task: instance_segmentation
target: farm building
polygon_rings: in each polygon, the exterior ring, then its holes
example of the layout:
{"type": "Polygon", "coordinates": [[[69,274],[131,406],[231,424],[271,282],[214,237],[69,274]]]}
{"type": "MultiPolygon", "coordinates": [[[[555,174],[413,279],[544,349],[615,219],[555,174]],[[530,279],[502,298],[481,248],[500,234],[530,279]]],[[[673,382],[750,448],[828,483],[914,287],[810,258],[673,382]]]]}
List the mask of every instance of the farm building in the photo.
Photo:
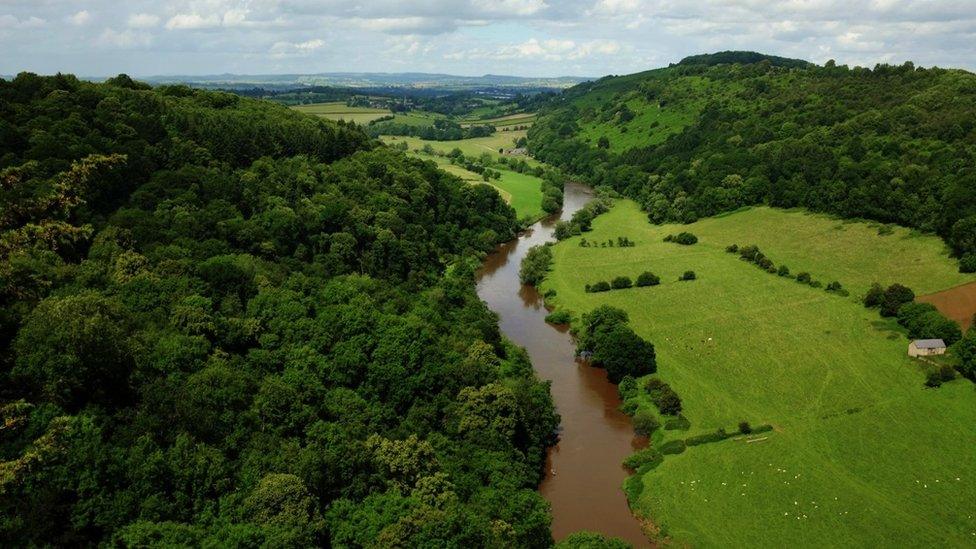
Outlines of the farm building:
{"type": "Polygon", "coordinates": [[[908,351],[909,356],[916,357],[920,356],[941,355],[946,352],[946,343],[941,339],[924,339],[922,340],[915,340],[910,343],[908,351]]]}

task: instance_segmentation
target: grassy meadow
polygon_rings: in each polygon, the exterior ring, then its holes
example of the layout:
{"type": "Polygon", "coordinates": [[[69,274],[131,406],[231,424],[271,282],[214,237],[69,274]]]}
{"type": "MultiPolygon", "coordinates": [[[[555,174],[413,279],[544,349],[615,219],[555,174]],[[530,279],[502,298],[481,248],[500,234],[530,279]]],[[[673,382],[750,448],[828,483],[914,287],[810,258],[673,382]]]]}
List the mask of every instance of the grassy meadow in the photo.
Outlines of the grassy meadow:
{"type": "MultiPolygon", "coordinates": [[[[489,184],[496,189],[505,201],[515,209],[518,218],[536,220],[542,218],[545,214],[542,208],[542,202],[541,179],[528,174],[522,174],[514,171],[495,168],[491,168],[501,173],[501,177],[488,183],[483,180],[482,176],[457,165],[451,164],[448,158],[416,152],[410,154],[418,158],[433,161],[443,170],[473,184],[489,184]]],[[[460,140],[453,143],[461,143],[460,140]]]]}
{"type": "MultiPolygon", "coordinates": [[[[500,156],[498,150],[512,148],[516,140],[527,135],[525,130],[518,131],[497,131],[491,136],[452,141],[441,141],[425,140],[417,137],[407,136],[381,136],[382,141],[388,144],[406,142],[410,150],[421,150],[427,143],[436,151],[443,153],[448,153],[455,148],[460,149],[467,156],[478,156],[486,152],[490,153],[496,158],[500,156]]],[[[525,157],[526,161],[532,165],[536,165],[531,158],[525,157]]]]}
{"type": "Polygon", "coordinates": [[[348,106],[343,102],[330,102],[328,103],[322,103],[292,106],[292,108],[301,112],[333,120],[341,120],[354,122],[364,125],[371,121],[392,114],[389,110],[385,109],[361,107],[352,107],[348,106]]]}
{"type": "Polygon", "coordinates": [[[555,304],[579,314],[605,303],[627,310],[634,330],[655,343],[660,376],[680,394],[691,430],[658,432],[656,442],[725,429],[733,432],[740,421],[775,426],[770,433],[691,447],[627,483],[632,506],[658,524],[676,543],[700,546],[801,546],[960,545],[976,543],[976,451],[976,391],[970,381],[958,380],[926,390],[922,365],[906,357],[907,340],[898,326],[856,302],[871,282],[901,282],[924,294],[974,279],[959,273],[938,238],[795,211],[753,208],[683,226],[653,226],[633,202],[620,201],[582,237],[592,242],[626,236],[637,244],[631,248],[580,247],[577,236],[555,246],[553,268],[542,289],[556,291],[555,304]],[[794,273],[806,270],[822,283],[838,280],[852,292],[847,298],[767,273],[723,250],[731,243],[756,244],[777,264],[787,264],[794,273]],[[646,269],[662,277],[661,286],[587,294],[583,285],[624,275],[634,278],[646,269]],[[686,230],[698,235],[699,243],[690,247],[661,241],[665,235],[686,230]],[[694,269],[698,280],[677,282],[680,273],[694,269]]]}

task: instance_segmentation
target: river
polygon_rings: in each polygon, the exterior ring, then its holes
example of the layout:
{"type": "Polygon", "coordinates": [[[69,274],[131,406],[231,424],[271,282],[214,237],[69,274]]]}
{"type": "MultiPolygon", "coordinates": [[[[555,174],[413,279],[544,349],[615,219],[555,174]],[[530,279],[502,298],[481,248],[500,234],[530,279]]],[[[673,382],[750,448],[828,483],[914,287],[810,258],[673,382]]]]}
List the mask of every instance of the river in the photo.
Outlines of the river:
{"type": "Polygon", "coordinates": [[[650,545],[641,531],[639,522],[630,512],[622,487],[627,472],[621,461],[642,445],[643,440],[634,436],[630,418],[618,410],[620,403],[616,387],[608,381],[604,370],[587,366],[575,360],[575,346],[565,327],[561,329],[545,323],[546,310],[541,296],[534,288],[520,284],[518,273],[521,261],[529,248],[553,240],[552,229],[558,219],[567,219],[593,197],[589,187],[568,182],[565,189],[563,212],[559,217],[552,217],[537,223],[516,239],[501,246],[487,257],[478,275],[477,292],[491,310],[499,315],[501,331],[512,341],[526,349],[539,376],[551,382],[551,393],[562,420],[560,441],[549,450],[546,475],[540,487],[541,494],[551,503],[553,516],[552,531],[557,541],[578,530],[588,530],[618,537],[639,547],[650,545]]]}

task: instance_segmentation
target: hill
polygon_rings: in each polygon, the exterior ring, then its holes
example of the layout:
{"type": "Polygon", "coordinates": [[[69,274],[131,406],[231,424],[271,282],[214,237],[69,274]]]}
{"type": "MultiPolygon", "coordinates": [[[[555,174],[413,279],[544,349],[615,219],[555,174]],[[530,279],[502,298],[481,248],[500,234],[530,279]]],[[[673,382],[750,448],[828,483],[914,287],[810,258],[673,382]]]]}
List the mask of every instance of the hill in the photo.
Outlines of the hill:
{"type": "MultiPolygon", "coordinates": [[[[541,161],[560,167],[596,185],[608,185],[637,201],[654,222],[673,221],[688,222],[748,205],[797,206],[850,218],[866,218],[937,233],[947,241],[957,256],[976,254],[976,75],[959,70],[882,65],[870,69],[835,65],[809,66],[749,53],[722,53],[689,58],[677,65],[627,76],[611,77],[573,87],[543,110],[528,134],[530,152],[541,161]]],[[[976,258],[963,263],[976,266],[976,258]]]]}
{"type": "Polygon", "coordinates": [[[23,73],[0,87],[0,546],[108,546],[543,547],[551,544],[549,506],[536,490],[557,420],[547,386],[536,379],[525,353],[502,340],[495,317],[473,291],[476,259],[516,233],[516,214],[489,185],[473,185],[368,138],[359,127],[296,112],[281,105],[181,86],[151,87],[122,76],[94,85],[67,75],[45,77],[23,73]]]}

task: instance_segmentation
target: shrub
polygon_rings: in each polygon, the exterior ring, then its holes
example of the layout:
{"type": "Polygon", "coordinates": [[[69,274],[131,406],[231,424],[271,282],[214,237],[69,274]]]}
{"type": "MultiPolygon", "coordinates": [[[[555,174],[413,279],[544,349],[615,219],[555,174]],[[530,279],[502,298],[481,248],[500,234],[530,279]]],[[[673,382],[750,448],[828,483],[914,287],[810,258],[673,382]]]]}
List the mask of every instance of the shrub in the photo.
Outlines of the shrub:
{"type": "Polygon", "coordinates": [[[671,455],[683,453],[687,447],[685,441],[681,439],[668,441],[660,445],[658,449],[662,455],[671,455]]]}
{"type": "Polygon", "coordinates": [[[674,242],[684,245],[692,245],[698,243],[698,238],[694,234],[687,232],[682,232],[674,237],[674,242]]]}
{"type": "Polygon", "coordinates": [[[632,287],[632,282],[630,278],[626,276],[619,276],[614,278],[610,286],[614,289],[626,289],[632,287]]]}
{"type": "Polygon", "coordinates": [[[589,286],[589,292],[594,293],[608,291],[611,289],[611,285],[605,281],[601,281],[589,286]]]}
{"type": "Polygon", "coordinates": [[[726,252],[731,253],[736,253],[740,250],[737,244],[732,244],[726,247],[726,252]]]}
{"type": "Polygon", "coordinates": [[[633,377],[628,375],[623,377],[618,385],[618,393],[621,400],[626,400],[633,397],[637,394],[638,388],[636,379],[633,377]]]}
{"type": "Polygon", "coordinates": [[[670,242],[674,241],[674,237],[675,238],[673,234],[669,234],[665,236],[663,240],[665,242],[670,242]]]}
{"type": "Polygon", "coordinates": [[[801,283],[809,284],[811,281],[811,277],[810,273],[806,272],[799,272],[796,277],[796,282],[801,283]]]}
{"type": "Polygon", "coordinates": [[[563,310],[559,310],[551,313],[546,316],[545,321],[552,324],[567,324],[571,322],[571,314],[567,311],[563,310]]]}
{"type": "Polygon", "coordinates": [[[887,317],[895,316],[902,305],[914,301],[915,295],[913,291],[907,287],[896,283],[888,287],[884,292],[880,309],[881,315],[887,317]]]}
{"type": "Polygon", "coordinates": [[[839,293],[843,291],[842,284],[838,281],[833,281],[828,283],[825,289],[826,291],[839,293]]]}
{"type": "Polygon", "coordinates": [[[865,307],[872,308],[880,307],[883,302],[884,296],[884,290],[879,283],[873,283],[864,297],[862,301],[865,307]]]}
{"type": "Polygon", "coordinates": [[[748,245],[750,246],[745,246],[739,249],[740,258],[744,260],[752,262],[756,260],[757,255],[761,253],[756,245],[748,245]]]}
{"type": "Polygon", "coordinates": [[[633,418],[634,432],[640,436],[649,436],[655,431],[660,428],[660,424],[652,412],[645,410],[643,410],[636,413],[633,418]]]}
{"type": "Polygon", "coordinates": [[[721,428],[716,431],[711,433],[707,433],[690,437],[685,440],[687,446],[695,446],[713,442],[721,441],[727,439],[729,435],[725,431],[725,430],[721,428]]]}
{"type": "Polygon", "coordinates": [[[636,452],[624,460],[623,465],[629,469],[636,471],[640,469],[647,470],[657,466],[663,461],[663,456],[655,448],[649,447],[636,452]]]}
{"type": "Polygon", "coordinates": [[[682,274],[680,278],[679,277],[679,281],[689,281],[694,280],[698,277],[696,277],[696,273],[693,271],[689,270],[682,274]]]}
{"type": "Polygon", "coordinates": [[[626,375],[639,376],[648,374],[656,371],[656,359],[654,346],[633,332],[629,327],[621,323],[608,328],[597,330],[591,337],[593,348],[592,363],[596,366],[605,368],[611,382],[617,383],[626,375]]]}
{"type": "Polygon", "coordinates": [[[782,265],[778,268],[777,272],[778,276],[784,277],[788,277],[790,275],[790,271],[788,267],[786,265],[782,265]]]}
{"type": "Polygon", "coordinates": [[[660,278],[647,270],[639,275],[636,281],[636,286],[641,287],[654,286],[660,284],[660,278]]]}
{"type": "Polygon", "coordinates": [[[955,353],[959,359],[958,371],[965,377],[972,380],[976,380],[976,328],[971,328],[962,340],[958,342],[954,348],[955,353]]]}
{"type": "Polygon", "coordinates": [[[744,434],[748,434],[752,433],[752,428],[748,421],[741,421],[738,426],[739,430],[739,433],[744,434]]]}

